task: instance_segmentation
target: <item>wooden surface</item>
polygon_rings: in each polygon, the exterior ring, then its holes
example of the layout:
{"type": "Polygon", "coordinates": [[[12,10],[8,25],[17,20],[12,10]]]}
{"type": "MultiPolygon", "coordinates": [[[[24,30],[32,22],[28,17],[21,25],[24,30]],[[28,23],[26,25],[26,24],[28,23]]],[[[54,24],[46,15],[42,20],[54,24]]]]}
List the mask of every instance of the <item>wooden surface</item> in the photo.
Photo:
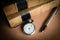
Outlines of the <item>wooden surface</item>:
{"type": "Polygon", "coordinates": [[[59,6],[59,9],[57,13],[53,19],[46,29],[45,29],[44,32],[41,32],[39,31],[46,19],[49,16],[49,13],[51,12],[51,10],[54,7],[58,5],[58,2],[56,3],[56,1],[52,3],[52,2],[51,3],[45,4],[44,5],[38,6],[32,9],[24,10],[23,11],[10,15],[7,16],[8,21],[13,22],[9,24],[11,25],[11,27],[17,26],[14,23],[19,24],[19,26],[16,27],[16,28],[11,28],[8,26],[8,23],[6,22],[5,18],[3,18],[3,16],[1,17],[2,20],[1,21],[2,23],[1,24],[2,26],[0,26],[0,39],[2,39],[2,40],[60,40],[60,6],[59,6]],[[22,22],[22,20],[20,19],[20,15],[23,13],[29,11],[31,13],[32,19],[35,21],[33,23],[35,25],[36,31],[35,34],[32,35],[27,35],[22,32],[22,28],[21,28],[23,25],[20,24],[20,22],[22,22]],[[19,21],[21,21],[19,22],[19,21]],[[20,13],[21,13],[21,14],[20,13]],[[19,16],[18,16],[19,15],[19,16]],[[16,22],[17,22],[17,23],[16,22]],[[13,23],[13,24],[12,24],[13,23]]]}
{"type": "MultiPolygon", "coordinates": [[[[36,29],[36,30],[35,34],[31,35],[27,35],[23,33],[21,29],[22,25],[20,25],[15,28],[10,28],[5,20],[2,20],[2,26],[0,26],[0,38],[3,40],[60,40],[60,7],[59,10],[49,25],[44,32],[39,32],[39,31],[43,24],[46,18],[46,16],[47,18],[51,10],[46,10],[48,11],[43,12],[39,15],[33,17],[32,19],[34,20],[33,24],[35,25],[36,29]]],[[[1,16],[1,18],[2,18],[2,17],[1,16]]]]}

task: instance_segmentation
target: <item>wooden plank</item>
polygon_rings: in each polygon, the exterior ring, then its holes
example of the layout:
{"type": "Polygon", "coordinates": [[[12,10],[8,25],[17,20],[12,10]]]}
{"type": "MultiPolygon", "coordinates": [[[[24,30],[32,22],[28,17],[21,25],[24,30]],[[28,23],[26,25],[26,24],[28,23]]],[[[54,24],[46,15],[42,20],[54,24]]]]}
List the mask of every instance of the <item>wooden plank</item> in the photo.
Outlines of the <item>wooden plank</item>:
{"type": "Polygon", "coordinates": [[[9,5],[3,8],[6,15],[7,16],[8,15],[13,14],[17,12],[18,12],[17,6],[15,2],[14,4],[9,5]]]}
{"type": "Polygon", "coordinates": [[[28,8],[35,7],[33,6],[41,5],[48,2],[52,1],[54,0],[28,0],[28,8]]]}
{"type": "MultiPolygon", "coordinates": [[[[15,3],[12,4],[7,6],[3,8],[6,15],[6,16],[17,13],[18,11],[17,4],[15,3]]],[[[28,5],[28,8],[34,7],[40,5],[44,4],[53,0],[45,0],[47,1],[41,0],[29,0],[27,1],[28,5]]]]}
{"type": "Polygon", "coordinates": [[[7,18],[9,22],[11,27],[15,27],[20,24],[22,23],[21,15],[22,13],[30,12],[30,14],[32,18],[37,15],[40,15],[41,13],[47,11],[45,10],[49,10],[59,5],[59,2],[57,1],[52,1],[52,2],[45,4],[41,6],[39,6],[35,8],[30,10],[31,9],[27,9],[19,12],[13,15],[11,15],[7,16],[7,18]],[[21,14],[20,14],[20,13],[21,13],[21,14]]]}

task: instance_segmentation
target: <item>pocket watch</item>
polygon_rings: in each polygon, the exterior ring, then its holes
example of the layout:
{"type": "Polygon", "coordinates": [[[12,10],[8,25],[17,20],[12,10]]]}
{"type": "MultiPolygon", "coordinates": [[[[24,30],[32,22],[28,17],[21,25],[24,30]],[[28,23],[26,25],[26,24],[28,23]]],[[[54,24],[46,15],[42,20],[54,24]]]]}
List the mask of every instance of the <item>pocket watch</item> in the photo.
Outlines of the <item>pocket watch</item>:
{"type": "Polygon", "coordinates": [[[23,32],[28,35],[31,35],[35,33],[35,27],[33,23],[32,24],[32,20],[27,20],[29,21],[25,21],[27,22],[25,23],[23,28],[23,32]]]}

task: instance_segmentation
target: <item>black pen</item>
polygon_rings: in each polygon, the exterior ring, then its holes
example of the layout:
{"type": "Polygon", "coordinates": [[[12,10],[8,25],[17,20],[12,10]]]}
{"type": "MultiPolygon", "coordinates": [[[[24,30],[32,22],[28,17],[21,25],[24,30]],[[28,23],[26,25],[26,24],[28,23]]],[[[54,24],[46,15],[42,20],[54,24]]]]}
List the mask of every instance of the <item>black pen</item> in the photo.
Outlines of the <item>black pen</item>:
{"type": "Polygon", "coordinates": [[[58,7],[56,7],[52,9],[50,17],[48,19],[40,29],[40,32],[44,31],[45,29],[50,23],[54,17],[57,13],[58,9],[58,7]]]}

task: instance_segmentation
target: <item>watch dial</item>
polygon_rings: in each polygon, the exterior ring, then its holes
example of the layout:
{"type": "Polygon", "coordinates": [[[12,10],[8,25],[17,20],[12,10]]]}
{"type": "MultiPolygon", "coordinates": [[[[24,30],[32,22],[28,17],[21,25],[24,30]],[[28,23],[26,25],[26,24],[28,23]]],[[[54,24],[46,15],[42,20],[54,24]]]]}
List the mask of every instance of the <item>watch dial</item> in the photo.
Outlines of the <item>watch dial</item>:
{"type": "Polygon", "coordinates": [[[28,23],[24,25],[24,31],[25,33],[30,35],[34,34],[35,30],[35,28],[33,24],[32,23],[28,23]]]}

